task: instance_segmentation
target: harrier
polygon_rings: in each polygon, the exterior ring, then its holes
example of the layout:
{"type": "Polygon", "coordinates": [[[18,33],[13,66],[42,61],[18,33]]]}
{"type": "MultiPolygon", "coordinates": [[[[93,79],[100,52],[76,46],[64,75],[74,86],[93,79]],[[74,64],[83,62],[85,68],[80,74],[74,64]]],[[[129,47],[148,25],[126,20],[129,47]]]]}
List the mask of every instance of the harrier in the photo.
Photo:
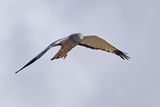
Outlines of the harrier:
{"type": "Polygon", "coordinates": [[[50,59],[52,60],[64,57],[65,59],[66,57],[68,52],[73,48],[78,45],[93,49],[102,50],[108,52],[110,52],[116,55],[117,55],[123,59],[128,59],[126,60],[130,59],[130,57],[126,55],[127,54],[123,52],[113,46],[109,43],[103,39],[95,35],[90,35],[84,36],[80,33],[74,33],[76,34],[72,34],[67,37],[60,39],[50,44],[49,46],[36,56],[30,61],[20,69],[14,73],[17,73],[34,62],[47,52],[48,50],[55,46],[61,46],[60,50],[59,50],[55,56],[50,59]]]}

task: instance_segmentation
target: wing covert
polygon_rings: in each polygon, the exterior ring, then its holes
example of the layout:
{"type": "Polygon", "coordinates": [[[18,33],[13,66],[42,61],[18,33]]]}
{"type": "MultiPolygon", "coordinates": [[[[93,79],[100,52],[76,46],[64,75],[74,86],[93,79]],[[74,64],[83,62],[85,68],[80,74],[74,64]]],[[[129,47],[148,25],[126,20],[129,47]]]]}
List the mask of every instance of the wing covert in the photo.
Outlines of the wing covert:
{"type": "Polygon", "coordinates": [[[94,36],[84,36],[83,40],[81,41],[79,45],[94,49],[98,49],[106,51],[111,52],[117,48],[114,47],[106,41],[103,39],[97,36],[93,35],[94,36]]]}
{"type": "Polygon", "coordinates": [[[91,35],[89,36],[84,36],[82,41],[81,41],[79,45],[87,47],[93,49],[97,49],[113,53],[119,56],[123,59],[127,59],[127,61],[130,57],[126,55],[127,53],[121,51],[113,46],[109,43],[103,39],[95,35],[91,35]]]}

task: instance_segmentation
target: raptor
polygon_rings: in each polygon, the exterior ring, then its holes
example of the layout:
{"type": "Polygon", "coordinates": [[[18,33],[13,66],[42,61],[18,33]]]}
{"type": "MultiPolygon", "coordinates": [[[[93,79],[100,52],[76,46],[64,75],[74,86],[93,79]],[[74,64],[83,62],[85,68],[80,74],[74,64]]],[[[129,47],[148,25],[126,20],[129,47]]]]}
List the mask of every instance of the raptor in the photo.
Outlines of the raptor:
{"type": "Polygon", "coordinates": [[[128,54],[116,48],[109,43],[103,39],[95,35],[90,35],[84,36],[80,33],[75,33],[73,34],[72,34],[64,38],[58,40],[52,43],[46,48],[41,52],[25,65],[17,71],[14,73],[17,73],[23,69],[30,65],[37,60],[43,55],[50,49],[53,47],[57,46],[61,46],[61,48],[59,50],[55,55],[55,56],[50,59],[52,60],[60,58],[66,58],[68,52],[73,48],[78,45],[93,49],[107,51],[105,52],[110,52],[116,55],[117,55],[123,59],[128,59],[126,60],[130,59],[130,57],[126,55],[128,54]]]}

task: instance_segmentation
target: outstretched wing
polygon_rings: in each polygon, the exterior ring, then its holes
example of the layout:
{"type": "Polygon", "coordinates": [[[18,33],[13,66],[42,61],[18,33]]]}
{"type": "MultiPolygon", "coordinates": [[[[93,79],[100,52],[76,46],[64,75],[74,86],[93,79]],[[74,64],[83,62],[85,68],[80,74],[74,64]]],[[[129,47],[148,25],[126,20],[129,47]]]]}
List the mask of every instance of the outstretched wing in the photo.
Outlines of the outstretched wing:
{"type": "Polygon", "coordinates": [[[30,61],[20,69],[14,73],[17,73],[23,69],[30,65],[38,59],[48,51],[51,47],[49,45],[48,47],[36,56],[30,61]]]}
{"type": "Polygon", "coordinates": [[[81,41],[79,45],[87,47],[93,49],[98,49],[109,52],[113,53],[119,56],[123,59],[127,59],[127,61],[130,57],[126,55],[128,53],[125,53],[119,50],[103,39],[97,36],[93,35],[91,36],[84,36],[82,41],[81,41]]]}
{"type": "Polygon", "coordinates": [[[60,45],[59,43],[62,42],[62,41],[68,39],[66,38],[62,38],[64,39],[60,39],[56,41],[51,44],[45,49],[36,56],[30,61],[20,69],[14,73],[17,73],[25,68],[33,63],[37,60],[43,55],[51,48],[55,46],[60,45]]]}

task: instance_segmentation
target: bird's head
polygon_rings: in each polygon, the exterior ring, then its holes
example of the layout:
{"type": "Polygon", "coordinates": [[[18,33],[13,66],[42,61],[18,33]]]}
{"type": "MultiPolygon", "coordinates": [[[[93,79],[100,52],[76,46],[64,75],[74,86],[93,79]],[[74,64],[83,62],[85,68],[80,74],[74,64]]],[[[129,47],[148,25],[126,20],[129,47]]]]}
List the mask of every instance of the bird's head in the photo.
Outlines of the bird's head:
{"type": "Polygon", "coordinates": [[[71,34],[69,37],[69,39],[73,40],[74,42],[79,43],[83,38],[82,34],[80,33],[73,33],[75,34],[71,34]]]}

